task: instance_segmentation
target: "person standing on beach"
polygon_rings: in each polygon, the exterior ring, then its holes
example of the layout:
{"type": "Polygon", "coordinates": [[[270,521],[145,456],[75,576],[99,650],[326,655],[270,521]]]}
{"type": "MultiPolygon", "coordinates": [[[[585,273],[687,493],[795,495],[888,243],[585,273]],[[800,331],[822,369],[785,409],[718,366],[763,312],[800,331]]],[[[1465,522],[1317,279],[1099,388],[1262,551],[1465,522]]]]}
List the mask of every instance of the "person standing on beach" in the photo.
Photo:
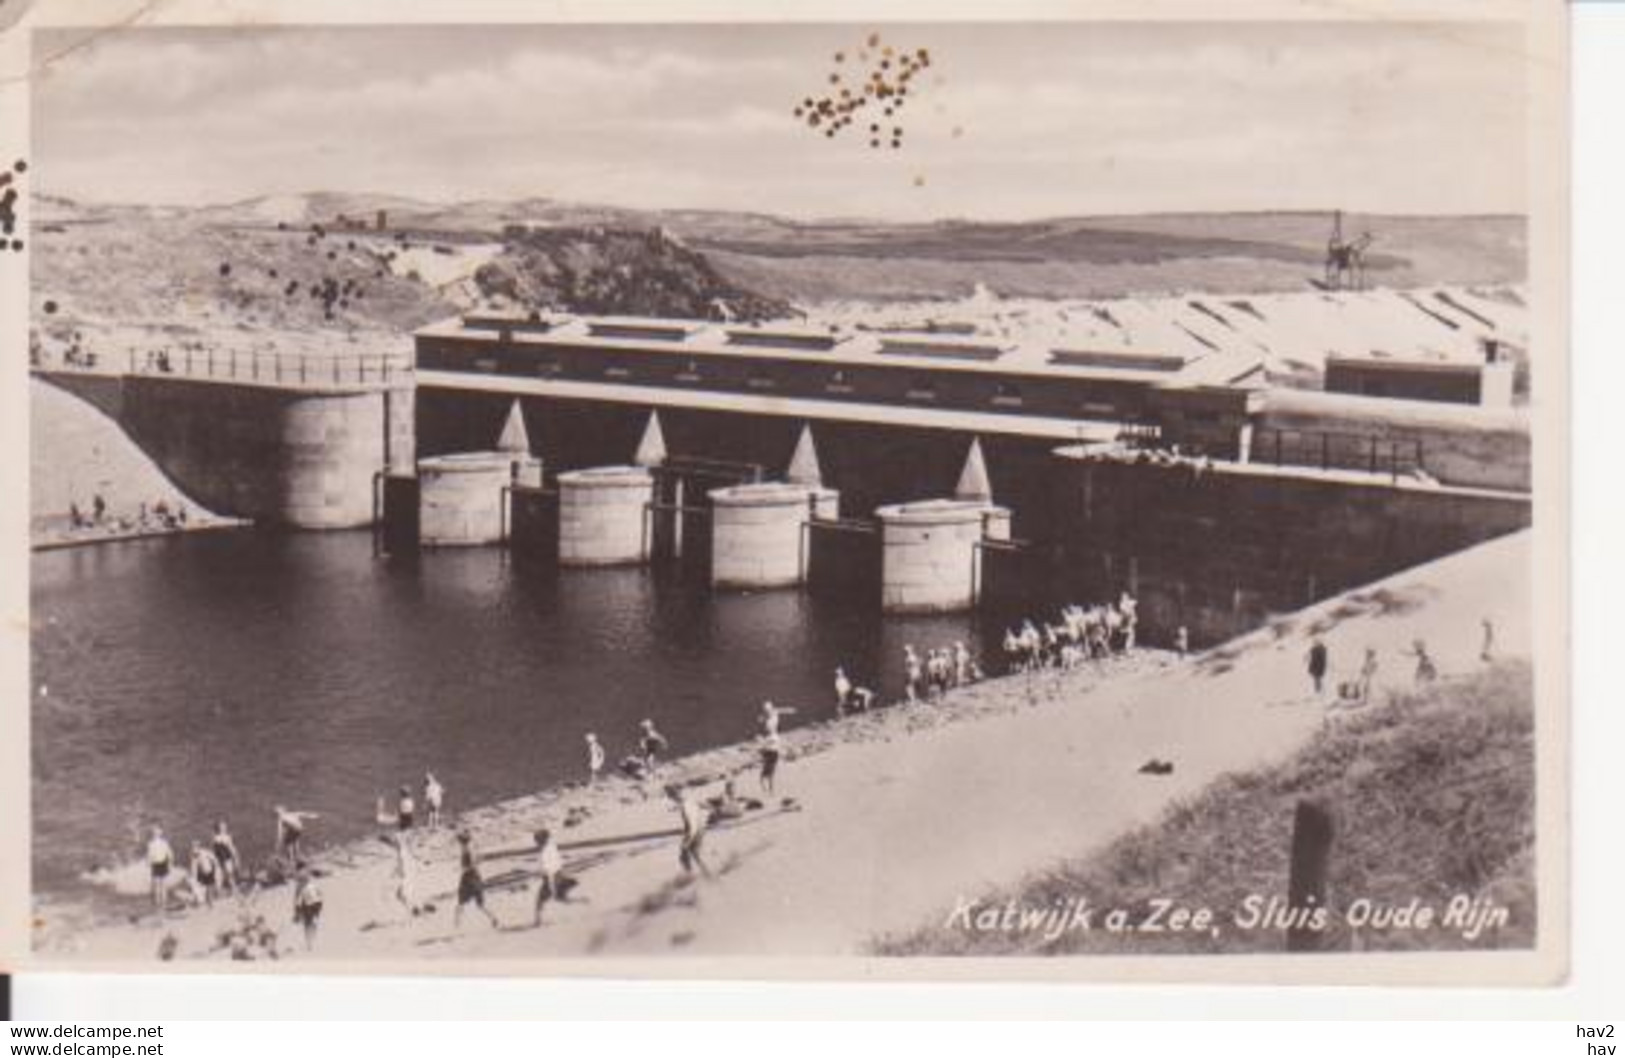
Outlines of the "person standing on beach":
{"type": "Polygon", "coordinates": [[[399,788],[397,806],[397,826],[402,831],[410,830],[415,825],[416,804],[409,786],[404,785],[399,788]]]}
{"type": "Polygon", "coordinates": [[[793,714],[798,710],[792,707],[778,707],[771,701],[764,701],[761,707],[760,716],[760,723],[763,733],[776,736],[779,731],[781,716],[793,714]]]}
{"type": "Polygon", "coordinates": [[[169,875],[174,863],[174,853],[161,827],[152,826],[146,848],[146,856],[151,883],[150,894],[154,908],[162,913],[167,907],[168,884],[169,875]]]}
{"type": "Polygon", "coordinates": [[[190,849],[189,871],[195,904],[212,907],[219,884],[220,869],[218,862],[210,850],[199,841],[193,841],[190,849]]]}
{"type": "Polygon", "coordinates": [[[596,784],[606,759],[606,754],[595,733],[589,732],[585,737],[587,747],[589,772],[588,785],[591,786],[596,784]]]}
{"type": "Polygon", "coordinates": [[[782,744],[776,727],[763,735],[759,751],[760,761],[759,783],[764,796],[772,796],[774,792],[776,772],[782,756],[782,744]]]}
{"type": "Polygon", "coordinates": [[[954,667],[953,686],[958,687],[967,685],[972,681],[970,653],[962,641],[956,641],[953,648],[953,659],[954,667]]]}
{"type": "Polygon", "coordinates": [[[412,917],[420,914],[421,908],[416,899],[417,860],[411,848],[409,836],[403,832],[392,836],[386,834],[383,839],[392,845],[396,854],[396,860],[392,876],[395,883],[393,895],[412,917]]]}
{"type": "Polygon", "coordinates": [[[1416,684],[1423,685],[1433,682],[1437,677],[1437,668],[1428,652],[1424,641],[1416,638],[1413,642],[1412,652],[1417,660],[1414,677],[1416,684]]]}
{"type": "Polygon", "coordinates": [[[645,770],[645,777],[651,776],[654,772],[659,754],[663,753],[668,748],[669,744],[665,737],[658,732],[651,719],[641,720],[640,729],[639,751],[645,770]]]}
{"type": "Polygon", "coordinates": [[[835,708],[837,716],[842,716],[846,714],[853,686],[846,674],[843,667],[837,667],[835,671],[834,689],[835,693],[835,708]]]}
{"type": "Polygon", "coordinates": [[[1313,691],[1318,697],[1322,692],[1323,682],[1327,672],[1329,659],[1328,651],[1323,641],[1318,636],[1313,639],[1307,655],[1307,671],[1312,681],[1313,691]]]}
{"type": "Polygon", "coordinates": [[[1126,588],[1120,595],[1118,606],[1122,618],[1124,634],[1124,652],[1131,652],[1135,648],[1137,629],[1137,600],[1126,588]]]}
{"type": "Polygon", "coordinates": [[[560,877],[563,867],[562,855],[549,829],[543,828],[536,833],[539,855],[538,871],[539,883],[535,903],[534,926],[539,927],[543,924],[545,907],[549,901],[563,898],[560,883],[560,877]]]}
{"type": "Polygon", "coordinates": [[[316,881],[308,869],[301,867],[297,874],[293,897],[293,919],[302,926],[306,951],[313,950],[323,903],[322,894],[316,881]]]}
{"type": "Polygon", "coordinates": [[[427,812],[427,825],[432,828],[440,828],[442,821],[442,810],[444,802],[444,788],[432,772],[426,772],[423,785],[423,797],[427,812]]]}
{"type": "Polygon", "coordinates": [[[905,645],[904,650],[905,678],[905,687],[906,699],[910,704],[919,701],[919,688],[922,672],[920,660],[912,645],[905,645]]]}
{"type": "MultiPolygon", "coordinates": [[[[1178,656],[1182,659],[1188,655],[1190,648],[1189,632],[1187,626],[1181,625],[1176,629],[1175,642],[1175,649],[1178,656]]],[[[1317,693],[1319,688],[1317,683],[1317,693]]]]}
{"type": "Polygon", "coordinates": [[[287,810],[280,804],[273,808],[277,820],[276,851],[277,856],[287,856],[295,869],[302,864],[302,842],[306,822],[320,818],[319,814],[312,812],[287,810]]]}
{"type": "Polygon", "coordinates": [[[211,841],[211,850],[220,868],[222,887],[235,893],[238,889],[240,856],[225,821],[218,820],[211,841]]]}
{"type": "Polygon", "coordinates": [[[1495,632],[1494,625],[1490,618],[1482,618],[1482,637],[1480,655],[1480,660],[1486,663],[1492,661],[1495,642],[1495,632]]]}
{"type": "Polygon", "coordinates": [[[472,848],[472,836],[465,830],[458,833],[460,848],[460,870],[457,894],[457,902],[454,912],[454,927],[460,929],[464,908],[472,903],[487,917],[493,929],[500,929],[500,923],[491,911],[486,907],[484,899],[484,882],[478,867],[477,858],[472,848]]]}
{"type": "Polygon", "coordinates": [[[1379,665],[1375,648],[1368,647],[1365,652],[1364,660],[1360,669],[1358,687],[1359,699],[1362,704],[1369,701],[1370,694],[1379,665]]]}
{"type": "Polygon", "coordinates": [[[706,828],[706,819],[690,792],[683,788],[673,785],[666,788],[667,796],[674,804],[680,816],[682,827],[679,854],[679,863],[685,873],[691,873],[697,869],[706,877],[710,877],[712,873],[701,857],[701,846],[706,828]]]}

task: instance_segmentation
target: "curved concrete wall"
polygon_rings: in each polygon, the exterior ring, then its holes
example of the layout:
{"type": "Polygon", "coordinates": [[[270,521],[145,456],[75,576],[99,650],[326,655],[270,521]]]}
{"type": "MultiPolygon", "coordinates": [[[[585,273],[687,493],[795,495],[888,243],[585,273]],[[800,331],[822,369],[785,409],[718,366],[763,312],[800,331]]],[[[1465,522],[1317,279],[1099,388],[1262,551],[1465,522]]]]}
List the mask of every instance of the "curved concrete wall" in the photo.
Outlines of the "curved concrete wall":
{"type": "Polygon", "coordinates": [[[459,546],[497,543],[507,536],[507,490],[516,478],[514,457],[500,452],[478,452],[442,456],[423,460],[418,464],[419,494],[419,539],[424,546],[459,546]]]}
{"type": "Polygon", "coordinates": [[[564,566],[594,566],[632,564],[648,561],[650,552],[647,507],[653,500],[654,480],[649,471],[640,467],[618,466],[573,471],[559,474],[559,563],[564,566]]]}
{"type": "Polygon", "coordinates": [[[980,503],[950,500],[931,500],[922,502],[881,507],[876,513],[882,524],[882,607],[889,612],[946,612],[970,609],[978,595],[978,544],[985,536],[996,539],[1008,536],[1009,510],[980,503]]]}
{"type": "Polygon", "coordinates": [[[393,433],[396,450],[408,444],[414,424],[404,408],[411,402],[397,396],[395,421],[388,421],[384,389],[296,390],[169,377],[80,376],[62,372],[47,377],[51,382],[105,410],[187,495],[215,513],[301,528],[350,528],[373,523],[375,475],[386,467],[386,437],[393,433]]]}
{"type": "Polygon", "coordinates": [[[839,495],[833,490],[781,483],[762,483],[733,486],[709,491],[712,508],[712,584],[722,588],[760,588],[799,585],[806,581],[809,545],[803,529],[813,514],[826,518],[838,517],[839,495]]]}

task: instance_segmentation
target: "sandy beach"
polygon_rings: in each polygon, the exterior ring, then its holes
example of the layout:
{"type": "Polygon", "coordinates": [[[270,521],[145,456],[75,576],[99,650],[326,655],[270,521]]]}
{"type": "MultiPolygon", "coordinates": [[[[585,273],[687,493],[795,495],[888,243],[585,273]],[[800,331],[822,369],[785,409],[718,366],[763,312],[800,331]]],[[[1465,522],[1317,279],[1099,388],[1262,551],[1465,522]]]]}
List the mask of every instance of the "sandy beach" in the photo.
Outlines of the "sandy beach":
{"type": "MultiPolygon", "coordinates": [[[[776,798],[705,835],[711,878],[685,875],[678,865],[677,817],[661,790],[664,783],[694,784],[699,797],[714,795],[731,775],[743,796],[758,797],[753,743],[722,748],[663,764],[654,782],[608,779],[592,789],[570,787],[458,814],[455,822],[472,834],[500,929],[474,914],[453,928],[458,851],[451,827],[414,832],[419,895],[436,909],[413,918],[393,897],[393,852],[378,838],[322,851],[315,859],[326,904],[315,949],[307,953],[291,920],[291,887],[268,887],[250,900],[79,930],[54,929],[49,910],[39,909],[35,948],[43,958],[154,961],[165,936],[174,936],[176,960],[229,960],[217,940],[246,913],[265,915],[287,960],[404,960],[424,956],[503,959],[597,955],[851,955],[864,953],[878,936],[920,925],[990,886],[1009,884],[1056,859],[1089,852],[1226,774],[1283,758],[1344,708],[1311,693],[1303,659],[1312,636],[1321,635],[1331,653],[1330,687],[1354,675],[1367,646],[1379,652],[1378,691],[1411,683],[1413,641],[1422,637],[1444,676],[1479,665],[1483,618],[1494,622],[1499,655],[1529,657],[1529,534],[1520,532],[1283,617],[1248,635],[1189,658],[1148,651],[1073,671],[1012,675],[951,692],[941,704],[898,705],[789,730],[776,798]],[[545,926],[531,928],[535,859],[531,834],[545,824],[561,839],[566,871],[580,882],[568,903],[550,905],[545,926]],[[1148,775],[1138,769],[1151,758],[1173,763],[1172,774],[1148,775]]],[[[743,692],[735,708],[755,708],[743,692]]]]}

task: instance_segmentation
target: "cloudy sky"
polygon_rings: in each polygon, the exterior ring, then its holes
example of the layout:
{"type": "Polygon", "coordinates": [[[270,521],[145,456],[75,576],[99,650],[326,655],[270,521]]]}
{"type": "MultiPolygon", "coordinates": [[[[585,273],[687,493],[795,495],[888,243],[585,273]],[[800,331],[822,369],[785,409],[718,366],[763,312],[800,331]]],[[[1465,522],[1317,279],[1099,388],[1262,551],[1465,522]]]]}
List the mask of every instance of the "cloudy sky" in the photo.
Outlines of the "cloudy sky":
{"type": "Polygon", "coordinates": [[[633,206],[749,209],[801,216],[1010,218],[1167,210],[1330,209],[1423,213],[1520,212],[1525,207],[1522,73],[1516,32],[1482,26],[1310,24],[1149,25],[1119,24],[848,26],[628,26],[130,30],[83,42],[59,30],[35,38],[36,58],[65,51],[36,80],[33,112],[37,189],[92,200],[197,204],[308,190],[380,191],[438,200],[530,196],[633,206]],[[853,128],[831,141],[792,117],[796,102],[826,90],[837,50],[850,57],[873,30],[899,48],[929,47],[933,62],[905,112],[904,147],[875,150],[853,128]]]}

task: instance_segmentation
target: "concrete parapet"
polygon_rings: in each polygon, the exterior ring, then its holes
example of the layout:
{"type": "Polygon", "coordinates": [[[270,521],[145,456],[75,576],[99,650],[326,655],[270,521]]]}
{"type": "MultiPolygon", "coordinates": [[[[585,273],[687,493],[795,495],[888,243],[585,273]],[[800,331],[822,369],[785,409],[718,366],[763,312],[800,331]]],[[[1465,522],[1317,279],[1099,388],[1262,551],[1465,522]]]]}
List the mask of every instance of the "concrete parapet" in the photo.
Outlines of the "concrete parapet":
{"type": "Polygon", "coordinates": [[[651,552],[647,510],[654,496],[654,476],[643,467],[613,466],[571,471],[559,475],[559,563],[568,566],[592,566],[634,564],[647,561],[651,552]]]}
{"type": "Polygon", "coordinates": [[[808,544],[805,526],[813,517],[834,518],[839,515],[839,494],[834,490],[813,486],[782,483],[752,483],[710,490],[712,509],[712,583],[721,588],[760,588],[790,586],[806,583],[808,567],[808,544]]]}
{"type": "Polygon", "coordinates": [[[882,526],[882,606],[888,612],[948,612],[969,609],[975,604],[979,591],[980,558],[977,546],[985,539],[1009,539],[1010,512],[1004,508],[981,502],[953,500],[931,500],[883,507],[876,512],[882,526]]]}

